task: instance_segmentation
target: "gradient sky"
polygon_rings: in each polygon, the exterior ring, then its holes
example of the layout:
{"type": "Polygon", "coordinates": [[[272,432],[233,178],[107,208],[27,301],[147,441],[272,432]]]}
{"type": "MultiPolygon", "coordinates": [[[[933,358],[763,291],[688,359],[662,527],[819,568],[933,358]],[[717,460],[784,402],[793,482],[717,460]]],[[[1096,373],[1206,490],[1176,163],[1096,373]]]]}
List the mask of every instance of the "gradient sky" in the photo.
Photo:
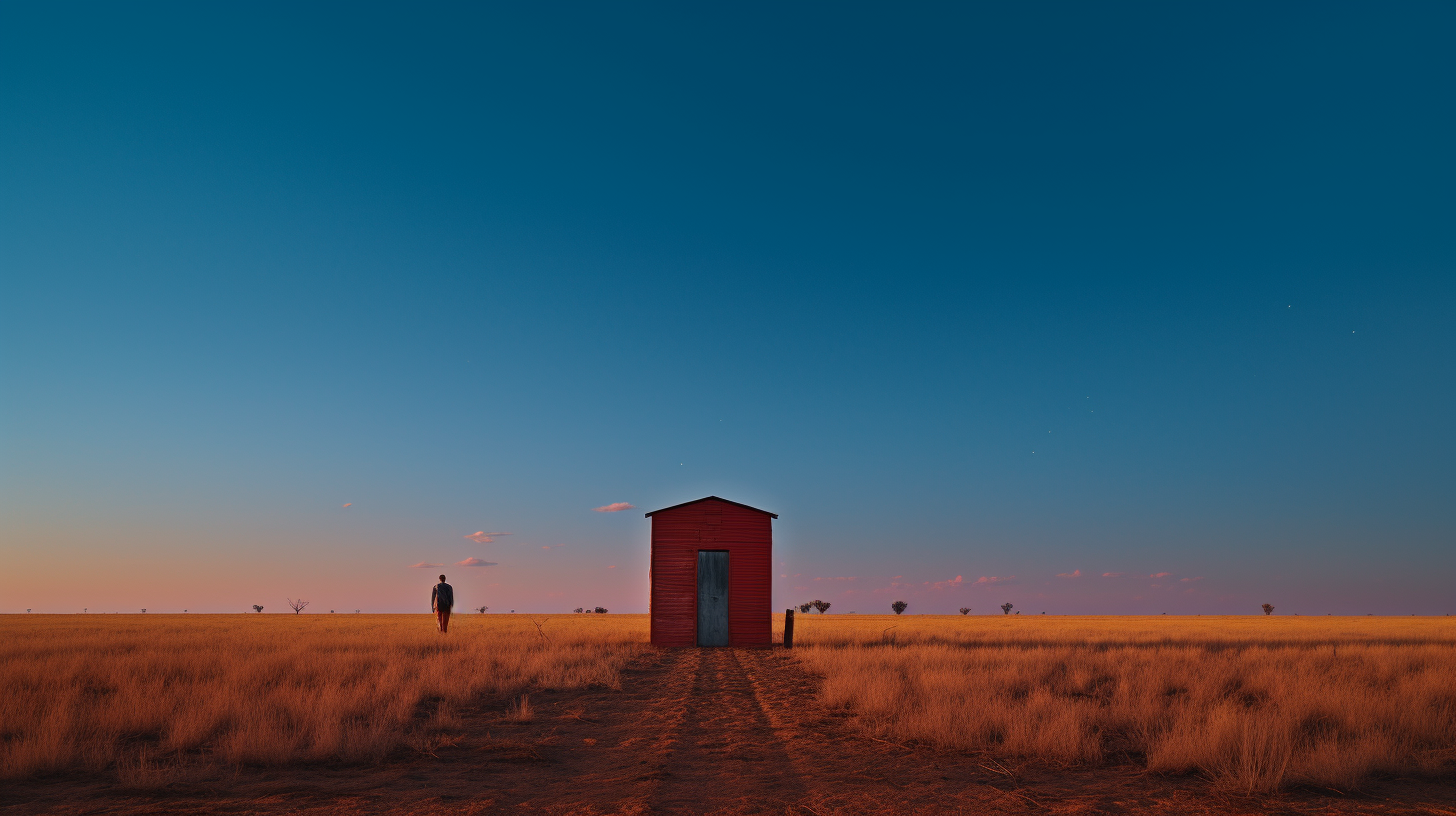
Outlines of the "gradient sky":
{"type": "Polygon", "coordinates": [[[777,512],[775,609],[821,597],[837,612],[1000,610],[1058,613],[1228,613],[1443,614],[1456,611],[1456,371],[1456,4],[1212,3],[681,4],[4,4],[0,25],[0,611],[239,611],[305,596],[314,610],[426,611],[434,574],[449,573],[461,605],[553,613],[582,605],[646,611],[649,510],[712,494],[777,512]]]}

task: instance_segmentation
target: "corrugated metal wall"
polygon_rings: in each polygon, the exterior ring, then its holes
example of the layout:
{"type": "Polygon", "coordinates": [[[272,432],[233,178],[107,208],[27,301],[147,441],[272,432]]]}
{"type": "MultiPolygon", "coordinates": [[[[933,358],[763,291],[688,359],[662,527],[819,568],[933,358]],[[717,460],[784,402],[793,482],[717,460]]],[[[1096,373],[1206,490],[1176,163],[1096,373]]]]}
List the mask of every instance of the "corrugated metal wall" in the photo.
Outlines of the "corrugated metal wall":
{"type": "Polygon", "coordinates": [[[771,644],[771,623],[772,519],[769,514],[718,500],[704,500],[652,514],[651,553],[651,643],[661,646],[695,646],[696,640],[697,567],[699,550],[727,550],[730,554],[729,621],[731,647],[765,647],[771,644]]]}

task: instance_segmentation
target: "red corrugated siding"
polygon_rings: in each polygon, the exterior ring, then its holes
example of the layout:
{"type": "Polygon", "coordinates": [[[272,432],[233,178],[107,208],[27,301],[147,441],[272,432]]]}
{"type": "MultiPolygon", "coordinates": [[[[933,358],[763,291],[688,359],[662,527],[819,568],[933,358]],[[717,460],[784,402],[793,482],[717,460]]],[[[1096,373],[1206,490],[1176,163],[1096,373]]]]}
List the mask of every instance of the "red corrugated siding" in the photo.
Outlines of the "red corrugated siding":
{"type": "Polygon", "coordinates": [[[704,501],[656,513],[652,516],[651,551],[651,643],[662,646],[694,646],[696,642],[696,580],[698,550],[727,550],[730,554],[729,621],[731,646],[739,647],[765,647],[771,645],[771,622],[772,518],[767,514],[721,501],[704,501]]]}

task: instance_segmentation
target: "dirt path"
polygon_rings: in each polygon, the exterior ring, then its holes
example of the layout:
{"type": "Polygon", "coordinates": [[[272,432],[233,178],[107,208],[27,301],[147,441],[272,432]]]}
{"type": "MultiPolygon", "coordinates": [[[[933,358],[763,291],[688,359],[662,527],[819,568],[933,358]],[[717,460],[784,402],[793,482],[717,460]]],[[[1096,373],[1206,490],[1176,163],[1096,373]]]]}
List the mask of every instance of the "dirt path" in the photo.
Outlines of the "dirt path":
{"type": "Polygon", "coordinates": [[[1456,815],[1456,785],[1389,782],[1358,798],[1299,793],[1251,801],[1213,796],[1202,779],[1147,776],[1133,762],[1091,769],[1017,768],[974,755],[885,743],[855,731],[844,713],[825,711],[814,702],[816,680],[783,650],[683,649],[651,652],[625,671],[620,689],[532,693],[534,716],[529,722],[510,722],[501,717],[511,700],[490,698],[462,715],[461,734],[451,743],[402,751],[381,767],[316,766],[253,770],[195,779],[154,792],[125,791],[110,783],[54,782],[0,788],[0,814],[256,814],[493,813],[596,814],[698,813],[707,814],[858,814],[862,813],[1069,814],[1157,813],[1178,814],[1355,813],[1456,815]]]}
{"type": "Polygon", "coordinates": [[[809,778],[796,765],[790,746],[792,735],[783,733],[770,714],[776,709],[765,701],[765,690],[757,662],[750,659],[746,670],[740,651],[720,650],[696,652],[682,662],[691,662],[692,690],[673,738],[673,747],[661,756],[661,782],[651,801],[654,810],[688,810],[706,801],[719,808],[752,809],[759,800],[798,802],[810,798],[809,778]]]}

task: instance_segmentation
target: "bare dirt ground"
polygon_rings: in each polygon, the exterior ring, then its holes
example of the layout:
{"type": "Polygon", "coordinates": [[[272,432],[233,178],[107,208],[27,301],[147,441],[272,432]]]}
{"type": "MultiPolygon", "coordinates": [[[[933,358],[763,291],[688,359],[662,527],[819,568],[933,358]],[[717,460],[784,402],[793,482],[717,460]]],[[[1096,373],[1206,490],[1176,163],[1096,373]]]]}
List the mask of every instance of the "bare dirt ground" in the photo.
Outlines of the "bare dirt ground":
{"type": "Polygon", "coordinates": [[[865,736],[852,727],[845,712],[826,711],[815,703],[816,680],[783,650],[685,650],[653,651],[625,671],[621,689],[532,693],[533,719],[525,723],[505,720],[508,699],[484,699],[462,714],[462,727],[442,744],[423,743],[376,766],[319,765],[131,774],[131,789],[113,781],[44,780],[0,786],[0,814],[233,814],[300,813],[318,816],[390,813],[451,814],[522,812],[549,814],[749,813],[1051,814],[1456,814],[1456,783],[1384,780],[1357,794],[1299,790],[1273,797],[1244,798],[1216,793],[1205,779],[1146,775],[1133,758],[1096,768],[1070,769],[1000,763],[984,756],[892,744],[865,736]]]}

